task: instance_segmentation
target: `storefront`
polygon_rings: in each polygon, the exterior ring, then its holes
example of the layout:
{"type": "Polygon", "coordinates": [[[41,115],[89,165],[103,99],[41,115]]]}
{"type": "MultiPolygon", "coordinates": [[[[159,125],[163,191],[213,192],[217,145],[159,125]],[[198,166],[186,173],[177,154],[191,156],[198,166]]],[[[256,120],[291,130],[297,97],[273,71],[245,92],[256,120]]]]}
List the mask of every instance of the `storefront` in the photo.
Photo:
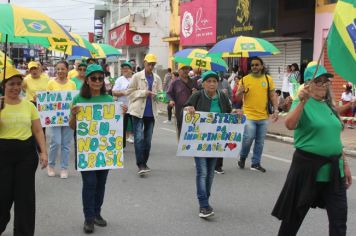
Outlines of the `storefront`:
{"type": "MultiPolygon", "coordinates": [[[[109,44],[117,48],[122,49],[122,54],[119,59],[119,64],[124,61],[135,60],[138,66],[142,67],[142,63],[145,55],[148,51],[150,42],[149,41],[149,33],[138,33],[130,30],[129,23],[125,23],[109,31],[109,44]]],[[[120,68],[119,65],[115,65],[115,71],[120,68]]],[[[117,73],[120,74],[120,72],[117,73]]]]}

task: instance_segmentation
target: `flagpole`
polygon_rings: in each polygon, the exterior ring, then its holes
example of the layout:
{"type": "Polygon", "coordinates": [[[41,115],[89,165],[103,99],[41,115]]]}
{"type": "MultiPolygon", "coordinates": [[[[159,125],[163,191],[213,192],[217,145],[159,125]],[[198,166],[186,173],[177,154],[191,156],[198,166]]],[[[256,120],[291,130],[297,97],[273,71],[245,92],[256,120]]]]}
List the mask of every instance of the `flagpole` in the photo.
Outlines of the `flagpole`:
{"type": "Polygon", "coordinates": [[[5,53],[4,58],[4,70],[3,77],[3,81],[5,81],[6,72],[7,56],[7,50],[8,38],[8,34],[5,34],[5,51],[4,55],[5,53]]]}
{"type": "Polygon", "coordinates": [[[312,79],[314,79],[319,67],[323,53],[326,47],[327,39],[328,41],[328,36],[327,36],[324,41],[323,44],[323,48],[322,46],[321,52],[318,59],[316,67],[316,71],[315,69],[312,79]]]}

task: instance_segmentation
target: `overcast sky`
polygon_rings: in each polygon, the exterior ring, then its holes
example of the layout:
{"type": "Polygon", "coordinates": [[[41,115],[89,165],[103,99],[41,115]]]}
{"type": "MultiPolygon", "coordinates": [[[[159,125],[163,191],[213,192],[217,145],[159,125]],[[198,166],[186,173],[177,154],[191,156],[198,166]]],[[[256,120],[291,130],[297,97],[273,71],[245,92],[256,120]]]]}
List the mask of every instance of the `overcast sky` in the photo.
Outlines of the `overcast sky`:
{"type": "MultiPolygon", "coordinates": [[[[97,4],[103,3],[103,0],[12,0],[9,2],[18,5],[35,9],[47,14],[51,17],[55,19],[61,24],[69,31],[70,27],[72,32],[77,33],[87,38],[89,32],[94,32],[94,5],[97,4]]],[[[0,0],[0,3],[7,3],[7,0],[0,0]]]]}

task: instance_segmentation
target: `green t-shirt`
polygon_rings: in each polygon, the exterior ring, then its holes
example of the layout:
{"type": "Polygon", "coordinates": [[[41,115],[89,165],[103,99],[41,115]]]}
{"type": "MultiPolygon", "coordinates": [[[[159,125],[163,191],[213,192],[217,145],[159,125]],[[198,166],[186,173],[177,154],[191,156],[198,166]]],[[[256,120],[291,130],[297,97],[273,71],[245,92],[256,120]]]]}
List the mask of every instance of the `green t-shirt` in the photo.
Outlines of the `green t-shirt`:
{"type": "Polygon", "coordinates": [[[210,111],[211,112],[221,113],[221,109],[219,103],[219,99],[218,95],[217,95],[213,97],[211,102],[210,111]]]}
{"type": "MultiPolygon", "coordinates": [[[[318,101],[312,98],[310,98],[305,105],[301,116],[294,133],[294,146],[297,148],[308,152],[327,157],[342,154],[342,148],[341,137],[342,126],[339,119],[335,115],[325,101],[318,101]]],[[[331,164],[326,164],[320,168],[317,174],[317,181],[322,182],[330,181],[330,176],[331,164]]],[[[344,177],[343,160],[340,158],[339,164],[341,177],[344,177]]],[[[299,99],[295,99],[293,103],[291,109],[292,110],[296,107],[299,102],[299,99]]]]}
{"type": "Polygon", "coordinates": [[[78,95],[74,97],[72,104],[73,106],[79,103],[97,103],[110,102],[114,102],[114,100],[112,96],[108,95],[101,95],[89,98],[89,99],[82,97],[79,93],[78,95]]]}
{"type": "Polygon", "coordinates": [[[77,78],[78,77],[73,77],[75,78],[72,78],[72,81],[75,83],[77,91],[78,90],[80,90],[83,84],[83,81],[77,78]]]}

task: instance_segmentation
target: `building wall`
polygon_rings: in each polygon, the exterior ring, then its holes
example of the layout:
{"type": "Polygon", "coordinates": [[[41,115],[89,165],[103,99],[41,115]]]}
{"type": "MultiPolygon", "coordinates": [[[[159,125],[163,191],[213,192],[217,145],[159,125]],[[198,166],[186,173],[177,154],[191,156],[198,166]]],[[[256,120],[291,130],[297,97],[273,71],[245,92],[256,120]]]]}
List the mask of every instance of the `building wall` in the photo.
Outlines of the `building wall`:
{"type": "MultiPolygon", "coordinates": [[[[154,53],[157,57],[158,61],[156,67],[158,70],[167,68],[168,64],[168,43],[162,41],[162,38],[167,35],[169,28],[169,18],[170,14],[169,9],[169,2],[164,1],[160,2],[148,0],[146,1],[138,1],[130,0],[123,4],[121,3],[115,5],[111,5],[111,12],[112,14],[111,19],[114,21],[110,23],[111,28],[117,27],[119,22],[125,17],[130,16],[129,19],[130,30],[140,33],[150,33],[150,44],[148,50],[144,53],[154,53]]],[[[137,63],[142,68],[143,60],[142,55],[137,55],[137,63]]],[[[138,50],[129,48],[129,52],[130,56],[138,50]]]]}
{"type": "MultiPolygon", "coordinates": [[[[318,61],[322,48],[329,31],[331,25],[333,20],[333,12],[335,8],[336,4],[326,4],[331,1],[317,0],[315,20],[314,48],[313,60],[318,61]]],[[[338,101],[340,100],[342,92],[344,91],[343,85],[347,83],[343,78],[336,74],[331,64],[327,55],[327,46],[326,46],[323,54],[321,60],[321,64],[325,66],[328,72],[334,74],[332,88],[335,100],[338,101]]]]}

